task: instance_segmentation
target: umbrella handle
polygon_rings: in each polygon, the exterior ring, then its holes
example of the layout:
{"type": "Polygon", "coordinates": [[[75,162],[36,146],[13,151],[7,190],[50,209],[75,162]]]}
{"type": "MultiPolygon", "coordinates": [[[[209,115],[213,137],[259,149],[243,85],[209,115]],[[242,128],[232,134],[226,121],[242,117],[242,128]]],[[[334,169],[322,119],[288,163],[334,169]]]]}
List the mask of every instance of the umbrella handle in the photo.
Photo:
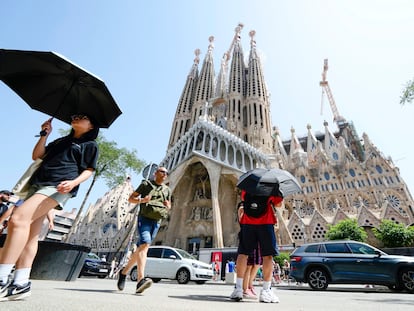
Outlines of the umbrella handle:
{"type": "MultiPolygon", "coordinates": [[[[38,135],[35,135],[35,137],[47,136],[45,135],[47,135],[47,131],[43,130],[42,129],[38,135]]],[[[52,117],[49,119],[50,123],[53,119],[53,117],[52,117]]]]}

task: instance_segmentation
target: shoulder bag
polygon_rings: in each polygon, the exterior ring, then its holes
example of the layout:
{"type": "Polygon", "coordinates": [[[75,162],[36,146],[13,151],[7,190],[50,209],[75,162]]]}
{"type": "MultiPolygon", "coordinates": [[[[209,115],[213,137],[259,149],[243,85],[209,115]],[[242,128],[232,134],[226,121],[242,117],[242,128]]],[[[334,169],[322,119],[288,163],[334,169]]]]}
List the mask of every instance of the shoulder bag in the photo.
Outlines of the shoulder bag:
{"type": "Polygon", "coordinates": [[[22,176],[15,185],[12,190],[13,193],[21,198],[26,198],[27,195],[30,187],[31,186],[29,182],[32,176],[37,170],[40,166],[43,161],[43,160],[39,158],[32,162],[32,163],[27,169],[22,176]]]}

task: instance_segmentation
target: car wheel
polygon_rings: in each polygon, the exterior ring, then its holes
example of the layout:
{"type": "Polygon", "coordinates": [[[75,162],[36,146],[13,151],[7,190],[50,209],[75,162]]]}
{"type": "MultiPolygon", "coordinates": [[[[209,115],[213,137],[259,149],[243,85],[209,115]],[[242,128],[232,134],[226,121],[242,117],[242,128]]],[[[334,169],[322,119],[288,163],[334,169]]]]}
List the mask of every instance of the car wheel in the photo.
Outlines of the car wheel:
{"type": "Polygon", "coordinates": [[[187,284],[190,280],[190,273],[187,269],[183,268],[182,268],[178,270],[176,277],[179,284],[187,284]]]}
{"type": "Polygon", "coordinates": [[[400,285],[407,291],[411,293],[414,293],[414,269],[412,268],[405,268],[400,271],[399,278],[400,285]]]}
{"type": "Polygon", "coordinates": [[[314,290],[325,290],[328,286],[328,275],[324,269],[318,268],[311,268],[308,273],[307,276],[307,281],[310,287],[314,290]]]}
{"type": "Polygon", "coordinates": [[[131,270],[130,275],[130,277],[131,281],[135,281],[133,282],[137,281],[137,268],[136,266],[131,270]]]}

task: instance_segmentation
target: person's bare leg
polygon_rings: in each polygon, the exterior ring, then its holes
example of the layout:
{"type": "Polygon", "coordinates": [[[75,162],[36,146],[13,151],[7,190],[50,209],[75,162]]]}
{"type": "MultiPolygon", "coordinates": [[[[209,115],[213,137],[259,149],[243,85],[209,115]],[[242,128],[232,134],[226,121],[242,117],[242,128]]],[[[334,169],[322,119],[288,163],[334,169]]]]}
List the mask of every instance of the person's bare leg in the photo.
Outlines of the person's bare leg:
{"type": "Polygon", "coordinates": [[[137,250],[137,268],[138,276],[137,280],[139,281],[144,278],[145,267],[147,258],[147,254],[150,244],[146,243],[140,245],[137,250]]]}
{"type": "Polygon", "coordinates": [[[28,199],[20,206],[14,210],[13,214],[8,223],[8,234],[0,256],[0,264],[15,264],[25,248],[29,240],[31,224],[38,219],[44,217],[50,209],[54,208],[57,204],[57,201],[40,194],[35,194],[28,199]]]}
{"type": "Polygon", "coordinates": [[[251,272],[251,271],[253,267],[252,265],[247,265],[243,280],[243,291],[245,292],[249,287],[251,272]]]}
{"type": "MultiPolygon", "coordinates": [[[[257,272],[260,267],[261,266],[257,264],[251,267],[253,268],[251,269],[250,274],[248,288],[252,289],[253,287],[253,283],[257,275],[257,272]]],[[[255,295],[256,293],[256,292],[252,290],[255,295]]]]}
{"type": "Polygon", "coordinates": [[[131,254],[130,258],[127,263],[124,267],[120,272],[121,274],[126,275],[128,274],[132,267],[135,267],[133,266],[137,265],[138,259],[138,249],[131,254]]]}
{"type": "Polygon", "coordinates": [[[136,252],[132,253],[130,258],[128,262],[121,272],[122,274],[127,275],[132,268],[136,265],[137,265],[137,281],[141,280],[144,276],[145,267],[147,256],[147,254],[150,244],[144,243],[146,244],[142,244],[134,251],[136,252]]]}
{"type": "Polygon", "coordinates": [[[46,215],[39,218],[32,223],[30,227],[30,232],[28,241],[25,247],[16,264],[16,270],[24,268],[31,268],[38,249],[38,243],[39,237],[46,215]]]}
{"type": "Polygon", "coordinates": [[[272,278],[273,266],[272,256],[264,256],[263,259],[263,281],[266,282],[271,282],[272,278]]]}

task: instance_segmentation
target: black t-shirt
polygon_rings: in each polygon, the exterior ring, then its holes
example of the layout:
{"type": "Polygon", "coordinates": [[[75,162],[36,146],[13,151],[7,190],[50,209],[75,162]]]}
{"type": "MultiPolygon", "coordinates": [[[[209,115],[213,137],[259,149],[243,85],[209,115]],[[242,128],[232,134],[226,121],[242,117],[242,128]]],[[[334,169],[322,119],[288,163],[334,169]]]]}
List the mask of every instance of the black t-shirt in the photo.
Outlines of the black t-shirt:
{"type": "MultiPolygon", "coordinates": [[[[98,144],[93,140],[78,139],[70,136],[66,136],[52,142],[46,146],[46,154],[40,167],[32,177],[30,182],[32,185],[49,186],[56,186],[61,182],[65,180],[72,180],[76,178],[85,170],[89,168],[95,170],[98,157],[98,144]]],[[[72,189],[71,193],[73,197],[76,196],[79,186],[72,189]]]]}

